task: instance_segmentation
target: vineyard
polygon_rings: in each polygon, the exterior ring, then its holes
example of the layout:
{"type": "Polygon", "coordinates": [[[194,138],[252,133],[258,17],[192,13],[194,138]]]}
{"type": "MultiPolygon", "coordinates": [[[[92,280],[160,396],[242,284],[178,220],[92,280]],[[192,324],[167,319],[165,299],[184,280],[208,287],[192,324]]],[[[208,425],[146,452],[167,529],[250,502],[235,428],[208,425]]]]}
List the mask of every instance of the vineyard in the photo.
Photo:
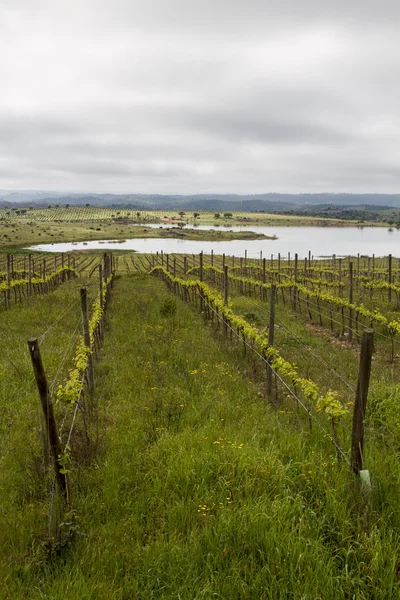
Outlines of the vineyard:
{"type": "MultiPolygon", "coordinates": [[[[296,254],[258,258],[211,255],[104,253],[25,253],[0,255],[0,282],[1,464],[2,548],[0,552],[1,598],[113,598],[199,598],[387,599],[400,597],[400,514],[398,501],[400,430],[398,403],[400,391],[400,261],[396,258],[357,257],[299,260],[296,254]]],[[[44,216],[63,207],[42,210],[44,216]]]]}

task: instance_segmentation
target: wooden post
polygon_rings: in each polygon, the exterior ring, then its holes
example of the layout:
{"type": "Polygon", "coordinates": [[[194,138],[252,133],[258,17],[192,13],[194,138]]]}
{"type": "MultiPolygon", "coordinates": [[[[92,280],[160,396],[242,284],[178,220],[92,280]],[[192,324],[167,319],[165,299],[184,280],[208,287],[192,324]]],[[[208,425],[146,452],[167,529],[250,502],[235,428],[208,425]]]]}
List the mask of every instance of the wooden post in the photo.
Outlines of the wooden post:
{"type": "MultiPolygon", "coordinates": [[[[200,262],[199,270],[199,274],[200,280],[202,283],[203,279],[203,252],[201,252],[199,256],[199,264],[200,262]]],[[[200,303],[200,311],[203,311],[204,307],[202,292],[199,289],[200,303]]]]}
{"type": "Polygon", "coordinates": [[[262,265],[262,281],[265,285],[266,281],[266,260],[264,257],[262,265]]]}
{"type": "Polygon", "coordinates": [[[213,266],[214,262],[213,257],[214,259],[213,253],[213,249],[211,249],[211,266],[213,266]]]}
{"type": "Polygon", "coordinates": [[[223,270],[225,267],[225,253],[223,253],[222,262],[223,270]]]}
{"type": "MultiPolygon", "coordinates": [[[[224,305],[228,307],[228,288],[229,284],[228,273],[228,267],[226,264],[224,267],[224,305]]],[[[228,324],[226,319],[224,315],[223,324],[223,326],[225,338],[227,338],[228,334],[228,324]]]]}
{"type": "MultiPolygon", "coordinates": [[[[276,285],[272,283],[270,293],[270,316],[269,320],[268,341],[268,347],[273,346],[274,342],[275,320],[275,309],[276,289],[276,285]]],[[[267,394],[271,399],[272,395],[273,369],[267,363],[266,371],[267,381],[267,394]]]]}
{"type": "Polygon", "coordinates": [[[7,290],[6,295],[6,308],[9,309],[10,307],[10,296],[11,276],[11,259],[10,254],[7,254],[6,271],[7,290]]]}
{"type": "Polygon", "coordinates": [[[184,279],[186,282],[187,276],[187,258],[185,254],[184,259],[184,279]]]}
{"type": "Polygon", "coordinates": [[[247,249],[245,249],[244,264],[246,269],[247,265],[247,249]]]}
{"type": "Polygon", "coordinates": [[[176,275],[176,257],[174,257],[173,260],[173,276],[175,279],[176,275]]]}
{"type": "Polygon", "coordinates": [[[297,287],[298,273],[298,255],[296,252],[295,256],[294,271],[294,281],[295,285],[293,289],[293,307],[295,311],[296,309],[297,287]]]}
{"type": "Polygon", "coordinates": [[[99,293],[100,303],[100,307],[103,308],[104,301],[103,296],[103,270],[101,262],[99,265],[99,293]]]}
{"type": "Polygon", "coordinates": [[[199,278],[202,283],[203,280],[203,252],[200,252],[199,259],[199,278]]]}
{"type": "Polygon", "coordinates": [[[28,283],[29,295],[33,294],[32,293],[32,257],[30,253],[28,256],[28,283]]]}
{"type": "Polygon", "coordinates": [[[355,473],[359,475],[359,471],[363,469],[363,455],[364,433],[364,428],[367,400],[369,386],[374,338],[374,334],[371,329],[363,334],[361,349],[357,387],[353,416],[352,433],[352,467],[355,473]]]}
{"type": "MultiPolygon", "coordinates": [[[[349,301],[351,305],[353,302],[353,263],[351,260],[349,263],[349,301]]],[[[349,309],[349,314],[348,333],[348,337],[351,342],[352,339],[352,335],[353,313],[353,309],[349,309]]]]}
{"type": "Polygon", "coordinates": [[[93,355],[92,357],[91,348],[88,314],[87,299],[87,288],[80,288],[81,307],[82,315],[83,331],[84,343],[86,347],[90,350],[88,357],[87,378],[89,392],[93,392],[94,382],[93,355]]]}
{"type": "Polygon", "coordinates": [[[390,285],[391,287],[392,279],[392,254],[389,254],[388,259],[388,282],[389,286],[388,291],[388,301],[391,302],[392,296],[392,291],[390,285]]]}
{"type": "Polygon", "coordinates": [[[225,265],[224,270],[224,305],[227,306],[228,304],[228,300],[229,282],[228,271],[228,267],[229,266],[225,265]]]}
{"type": "Polygon", "coordinates": [[[41,402],[48,439],[51,448],[57,481],[61,491],[68,502],[68,493],[66,475],[59,472],[63,467],[60,461],[62,450],[56,424],[51,397],[41,357],[38,339],[29,339],[28,344],[36,382],[41,402]]]}

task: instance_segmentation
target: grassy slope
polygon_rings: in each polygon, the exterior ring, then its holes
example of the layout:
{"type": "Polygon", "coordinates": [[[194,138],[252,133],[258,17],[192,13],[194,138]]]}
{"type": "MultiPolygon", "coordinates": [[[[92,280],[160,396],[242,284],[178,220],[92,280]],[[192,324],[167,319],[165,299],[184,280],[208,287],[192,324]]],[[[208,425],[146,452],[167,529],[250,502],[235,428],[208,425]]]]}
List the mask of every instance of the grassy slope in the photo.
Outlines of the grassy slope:
{"type": "Polygon", "coordinates": [[[11,565],[4,598],[134,599],[155,598],[207,599],[266,598],[340,599],[397,598],[400,590],[397,578],[399,539],[395,529],[399,524],[391,497],[364,502],[355,488],[347,468],[336,464],[331,448],[318,432],[310,433],[295,411],[273,412],[258,394],[261,389],[238,349],[225,347],[190,307],[172,299],[159,282],[142,276],[125,276],[116,282],[102,360],[97,367],[97,395],[105,434],[103,450],[93,468],[82,468],[76,481],[74,499],[86,537],[79,536],[72,550],[46,564],[40,549],[19,568],[11,565]]]}

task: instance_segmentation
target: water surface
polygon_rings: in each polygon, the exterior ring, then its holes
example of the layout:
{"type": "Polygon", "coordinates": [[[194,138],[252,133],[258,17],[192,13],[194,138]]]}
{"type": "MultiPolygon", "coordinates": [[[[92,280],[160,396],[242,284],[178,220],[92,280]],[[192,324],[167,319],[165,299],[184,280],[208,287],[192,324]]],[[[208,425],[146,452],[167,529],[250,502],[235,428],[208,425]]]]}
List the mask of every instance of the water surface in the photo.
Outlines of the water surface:
{"type": "MultiPolygon", "coordinates": [[[[175,238],[133,238],[122,241],[112,240],[99,240],[83,242],[66,242],[34,246],[30,249],[54,252],[69,252],[75,250],[92,250],[107,249],[135,251],[142,253],[164,252],[169,253],[211,253],[222,254],[244,256],[246,250],[249,257],[259,257],[261,252],[264,257],[279,254],[283,255],[298,253],[300,259],[308,256],[309,250],[315,258],[333,255],[342,256],[362,254],[367,255],[384,256],[390,254],[400,257],[400,230],[377,227],[347,227],[339,228],[317,227],[285,227],[241,225],[228,227],[198,226],[203,230],[215,229],[220,230],[242,231],[249,230],[270,236],[277,235],[277,240],[239,240],[206,242],[175,238]]],[[[146,225],[146,229],[167,228],[172,226],[165,224],[146,225]]]]}

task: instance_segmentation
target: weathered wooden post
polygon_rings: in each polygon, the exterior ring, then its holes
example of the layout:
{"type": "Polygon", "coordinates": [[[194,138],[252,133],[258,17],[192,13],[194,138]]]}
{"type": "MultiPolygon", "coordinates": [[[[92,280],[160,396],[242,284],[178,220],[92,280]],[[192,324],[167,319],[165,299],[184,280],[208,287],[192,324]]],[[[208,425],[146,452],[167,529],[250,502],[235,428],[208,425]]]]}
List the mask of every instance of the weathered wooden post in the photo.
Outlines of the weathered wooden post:
{"type": "MultiPolygon", "coordinates": [[[[353,263],[351,260],[349,263],[349,301],[351,305],[353,302],[353,263]]],[[[352,338],[352,334],[353,314],[353,310],[351,307],[349,310],[348,337],[351,342],[352,338]]]]}
{"type": "Polygon", "coordinates": [[[6,308],[9,309],[10,307],[10,300],[11,280],[11,259],[10,254],[7,254],[6,269],[6,280],[7,284],[6,299],[6,308]]]}
{"type": "MultiPolygon", "coordinates": [[[[224,267],[224,305],[228,307],[229,282],[228,271],[228,267],[226,264],[224,267]]],[[[227,337],[228,329],[228,325],[225,315],[224,318],[224,333],[225,337],[227,337]]]]}
{"type": "Polygon", "coordinates": [[[84,343],[89,352],[88,356],[87,377],[88,389],[90,393],[93,391],[94,385],[94,380],[93,357],[91,351],[91,343],[90,336],[88,315],[87,298],[87,288],[80,288],[81,308],[82,313],[83,333],[84,343]]]}
{"type": "Polygon", "coordinates": [[[363,468],[364,425],[365,420],[367,400],[371,370],[372,356],[374,341],[374,332],[370,330],[363,333],[359,366],[359,370],[356,394],[353,416],[352,433],[352,452],[351,461],[353,470],[357,475],[363,468]]]}
{"type": "Polygon", "coordinates": [[[104,304],[103,293],[103,268],[101,262],[99,265],[99,292],[100,306],[102,309],[104,304]]]}
{"type": "MultiPolygon", "coordinates": [[[[272,347],[274,343],[275,319],[275,309],[276,289],[276,285],[272,283],[270,291],[270,316],[269,320],[268,341],[268,347],[272,347]]],[[[267,364],[266,368],[267,388],[267,395],[271,398],[272,396],[273,370],[271,366],[267,364]]],[[[268,363],[271,360],[268,357],[268,363]]]]}
{"type": "Polygon", "coordinates": [[[229,266],[225,265],[224,270],[224,305],[227,306],[228,306],[229,283],[228,268],[228,267],[229,266]]]}
{"type": "MultiPolygon", "coordinates": [[[[199,274],[200,282],[204,281],[203,280],[203,252],[201,252],[199,256],[199,274]]],[[[202,291],[200,291],[200,310],[203,311],[204,307],[203,297],[202,295],[202,291]]]]}
{"type": "Polygon", "coordinates": [[[389,286],[388,289],[388,301],[391,302],[392,296],[392,291],[391,287],[392,281],[392,254],[389,254],[388,259],[388,282],[389,286]]]}
{"type": "Polygon", "coordinates": [[[32,257],[30,253],[28,256],[28,283],[29,295],[32,295],[32,257]]]}
{"type": "Polygon", "coordinates": [[[184,279],[186,282],[187,276],[187,258],[185,254],[184,259],[184,279]]]}
{"type": "Polygon", "coordinates": [[[298,255],[296,252],[295,256],[294,271],[294,285],[295,283],[293,290],[293,307],[295,311],[296,309],[297,289],[298,273],[298,255]]]}
{"type": "Polygon", "coordinates": [[[60,472],[63,468],[61,460],[62,450],[56,424],[51,397],[42,361],[38,340],[36,339],[31,339],[27,341],[29,349],[36,383],[38,389],[44,417],[44,423],[46,428],[48,439],[52,453],[57,482],[63,495],[68,503],[68,492],[66,475],[60,472]]]}

